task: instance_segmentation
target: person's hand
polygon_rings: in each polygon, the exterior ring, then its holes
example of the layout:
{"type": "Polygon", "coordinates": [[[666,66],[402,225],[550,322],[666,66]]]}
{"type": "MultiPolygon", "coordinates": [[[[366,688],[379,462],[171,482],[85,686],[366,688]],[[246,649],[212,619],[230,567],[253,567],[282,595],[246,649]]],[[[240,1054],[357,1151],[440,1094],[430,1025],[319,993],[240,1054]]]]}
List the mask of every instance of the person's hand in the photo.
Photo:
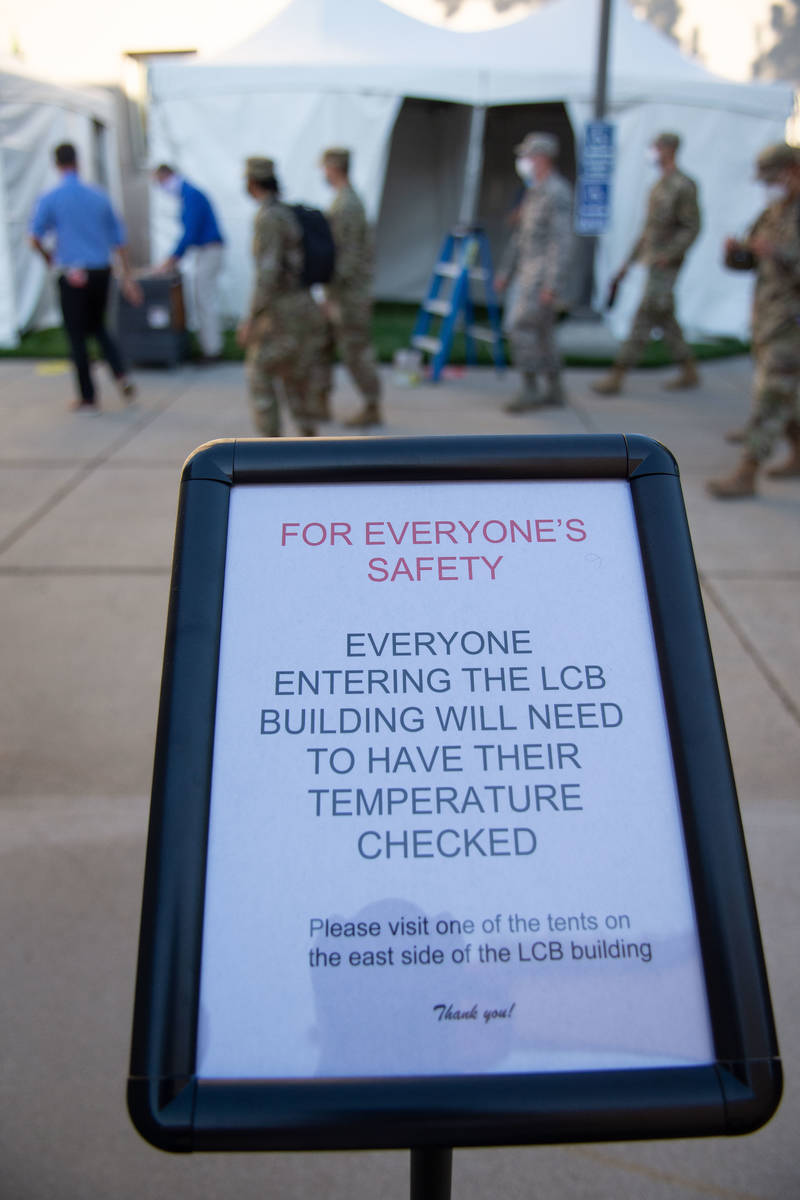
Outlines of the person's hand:
{"type": "Polygon", "coordinates": [[[175,272],[177,264],[177,259],[172,256],[170,256],[154,269],[154,273],[157,275],[165,275],[172,274],[175,272]]]}
{"type": "Polygon", "coordinates": [[[552,306],[555,301],[555,293],[552,289],[544,287],[540,290],[539,297],[540,303],[548,307],[552,306]]]}
{"type": "Polygon", "coordinates": [[[504,292],[508,283],[508,278],[506,274],[499,272],[495,275],[494,282],[494,287],[497,292],[500,293],[504,292]]]}
{"type": "Polygon", "coordinates": [[[132,277],[127,277],[122,280],[121,289],[122,294],[127,301],[134,306],[138,307],[142,305],[144,301],[144,295],[141,287],[132,277]]]}
{"type": "Polygon", "coordinates": [[[249,320],[243,320],[238,325],[236,333],[236,339],[237,345],[241,348],[246,348],[250,340],[252,329],[252,322],[249,320]]]}
{"type": "Polygon", "coordinates": [[[727,256],[743,248],[741,243],[736,237],[728,236],[724,242],[724,251],[727,256]]]}

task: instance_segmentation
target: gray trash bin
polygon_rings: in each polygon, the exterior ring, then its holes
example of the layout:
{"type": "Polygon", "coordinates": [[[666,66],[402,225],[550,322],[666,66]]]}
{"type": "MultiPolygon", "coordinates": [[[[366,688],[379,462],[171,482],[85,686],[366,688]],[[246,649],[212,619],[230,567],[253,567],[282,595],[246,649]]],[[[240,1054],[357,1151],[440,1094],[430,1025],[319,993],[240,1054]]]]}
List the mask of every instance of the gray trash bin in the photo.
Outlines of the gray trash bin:
{"type": "Polygon", "coordinates": [[[171,275],[159,275],[145,276],[138,279],[144,298],[140,306],[132,305],[120,292],[116,299],[116,321],[117,335],[124,360],[131,365],[175,365],[188,355],[188,335],[186,329],[181,277],[178,273],[171,275]]]}

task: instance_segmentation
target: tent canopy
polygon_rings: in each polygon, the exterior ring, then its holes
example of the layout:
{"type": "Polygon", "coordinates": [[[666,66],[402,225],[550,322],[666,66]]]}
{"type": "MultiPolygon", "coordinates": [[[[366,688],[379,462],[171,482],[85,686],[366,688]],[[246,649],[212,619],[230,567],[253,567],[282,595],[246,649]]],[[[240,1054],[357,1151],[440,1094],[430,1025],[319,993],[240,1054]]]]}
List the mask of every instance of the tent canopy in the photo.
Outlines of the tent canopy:
{"type": "Polygon", "coordinates": [[[18,64],[0,64],[0,93],[4,99],[0,109],[0,346],[13,347],[18,343],[19,333],[27,328],[54,325],[60,321],[51,280],[41,259],[31,250],[27,238],[28,223],[37,196],[58,181],[52,162],[52,150],[61,141],[71,141],[77,146],[83,177],[106,186],[118,201],[121,191],[116,140],[116,116],[111,96],[100,89],[63,87],[36,78],[18,64]]]}
{"type": "MultiPolygon", "coordinates": [[[[326,204],[317,159],[326,144],[344,144],[354,149],[354,180],[378,229],[378,295],[418,298],[433,264],[439,240],[458,216],[471,106],[488,106],[494,117],[485,128],[502,148],[503,168],[487,179],[490,162],[498,163],[497,145],[485,146],[481,200],[497,209],[477,215],[497,230],[515,191],[511,130],[524,110],[532,128],[540,122],[536,105],[563,106],[567,141],[578,140],[593,101],[599,0],[552,0],[517,22],[475,34],[428,25],[373,0],[294,0],[261,30],[217,58],[151,66],[151,158],[170,160],[210,194],[218,206],[230,245],[225,283],[227,310],[237,315],[247,303],[251,212],[242,194],[242,162],[251,153],[273,155],[288,198],[326,204]]],[[[597,264],[599,289],[627,251],[633,230],[641,218],[648,185],[643,152],[658,129],[674,129],[684,137],[682,162],[700,180],[707,226],[682,276],[684,315],[690,325],[722,333],[744,333],[747,323],[747,281],[725,277],[719,265],[719,237],[741,227],[757,210],[760,196],[749,180],[752,160],[763,144],[780,139],[792,102],[788,86],[742,85],[722,80],[685,57],[670,40],[635,15],[626,0],[615,0],[609,64],[609,116],[617,125],[618,156],[613,227],[603,239],[597,264]]],[[[173,230],[162,198],[153,207],[157,249],[166,253],[173,230]]],[[[626,286],[612,316],[621,325],[636,298],[626,286]]],[[[568,145],[564,159],[574,161],[575,145],[568,145]]]]}

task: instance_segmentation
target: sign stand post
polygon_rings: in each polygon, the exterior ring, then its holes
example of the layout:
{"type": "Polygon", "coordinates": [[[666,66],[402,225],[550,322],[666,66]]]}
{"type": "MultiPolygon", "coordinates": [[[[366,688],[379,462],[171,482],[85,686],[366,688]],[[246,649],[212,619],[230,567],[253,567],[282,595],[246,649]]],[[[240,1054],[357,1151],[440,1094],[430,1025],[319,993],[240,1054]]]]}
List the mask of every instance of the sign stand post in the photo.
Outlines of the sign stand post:
{"type": "Polygon", "coordinates": [[[426,1147],[411,1149],[410,1200],[450,1200],[451,1192],[452,1160],[452,1148],[426,1147]]]}

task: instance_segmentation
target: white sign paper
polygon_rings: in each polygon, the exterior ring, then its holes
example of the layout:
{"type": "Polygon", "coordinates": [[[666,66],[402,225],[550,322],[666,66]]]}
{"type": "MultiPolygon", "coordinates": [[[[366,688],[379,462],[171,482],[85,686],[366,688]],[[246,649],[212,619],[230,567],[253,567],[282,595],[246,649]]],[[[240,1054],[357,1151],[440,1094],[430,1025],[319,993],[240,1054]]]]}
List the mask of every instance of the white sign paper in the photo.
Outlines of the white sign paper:
{"type": "Polygon", "coordinates": [[[664,709],[629,487],[625,481],[237,486],[231,494],[214,752],[197,1066],[200,1078],[295,1078],[525,1072],[690,1065],[715,1059],[664,709]]]}

